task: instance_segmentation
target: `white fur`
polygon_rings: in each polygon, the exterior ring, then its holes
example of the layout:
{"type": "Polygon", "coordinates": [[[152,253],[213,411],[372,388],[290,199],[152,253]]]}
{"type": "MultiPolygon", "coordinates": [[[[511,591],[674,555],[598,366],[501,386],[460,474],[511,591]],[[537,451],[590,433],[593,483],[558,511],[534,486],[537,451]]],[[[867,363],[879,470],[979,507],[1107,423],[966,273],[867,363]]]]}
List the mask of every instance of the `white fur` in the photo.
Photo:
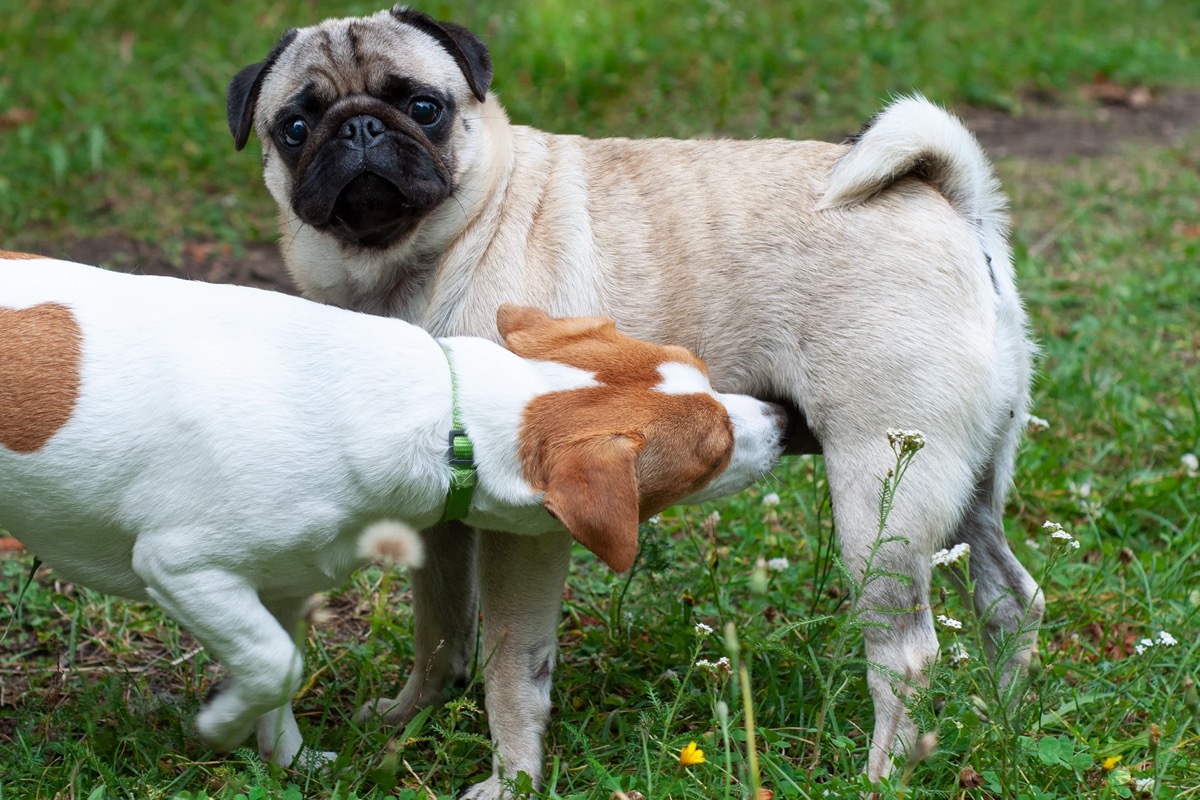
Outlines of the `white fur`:
{"type": "MultiPolygon", "coordinates": [[[[282,765],[291,764],[303,746],[289,703],[301,680],[302,657],[293,640],[310,595],[341,583],[364,559],[362,531],[383,518],[428,528],[441,516],[450,480],[446,441],[451,424],[451,374],[440,343],[415,326],[255,289],[115,273],[58,260],[0,260],[0,307],[16,310],[51,302],[68,307],[82,330],[81,388],[69,420],[38,450],[24,454],[0,448],[0,522],[65,579],[108,593],[159,603],[228,668],[233,682],[202,709],[196,724],[202,738],[224,750],[238,746],[257,723],[260,753],[282,765]]],[[[597,384],[589,373],[555,363],[524,360],[488,340],[457,338],[441,342],[452,352],[464,424],[475,446],[479,479],[468,524],[532,534],[563,530],[543,508],[540,494],[525,482],[517,455],[523,408],[535,397],[597,384]]],[[[763,445],[752,454],[761,476],[778,454],[778,424],[771,443],[765,417],[734,430],[763,445]]],[[[420,560],[419,543],[407,542],[409,560],[420,560]]]]}
{"type": "Polygon", "coordinates": [[[668,362],[659,366],[659,371],[663,378],[663,382],[653,388],[653,390],[668,394],[689,394],[699,392],[712,393],[707,379],[699,369],[692,365],[675,362],[668,362]]]}

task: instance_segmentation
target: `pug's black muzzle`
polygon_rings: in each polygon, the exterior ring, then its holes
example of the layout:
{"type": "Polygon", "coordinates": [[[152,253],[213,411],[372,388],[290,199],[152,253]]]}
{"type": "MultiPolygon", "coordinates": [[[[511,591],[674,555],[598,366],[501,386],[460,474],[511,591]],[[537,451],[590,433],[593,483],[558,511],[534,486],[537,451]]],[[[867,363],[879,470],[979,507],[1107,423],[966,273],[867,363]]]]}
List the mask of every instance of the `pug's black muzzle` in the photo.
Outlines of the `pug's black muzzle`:
{"type": "Polygon", "coordinates": [[[432,209],[449,197],[451,184],[448,172],[422,143],[406,132],[391,128],[374,115],[362,114],[344,120],[317,152],[305,169],[293,197],[293,209],[304,222],[334,235],[345,243],[360,247],[383,248],[395,243],[412,231],[432,209]]]}

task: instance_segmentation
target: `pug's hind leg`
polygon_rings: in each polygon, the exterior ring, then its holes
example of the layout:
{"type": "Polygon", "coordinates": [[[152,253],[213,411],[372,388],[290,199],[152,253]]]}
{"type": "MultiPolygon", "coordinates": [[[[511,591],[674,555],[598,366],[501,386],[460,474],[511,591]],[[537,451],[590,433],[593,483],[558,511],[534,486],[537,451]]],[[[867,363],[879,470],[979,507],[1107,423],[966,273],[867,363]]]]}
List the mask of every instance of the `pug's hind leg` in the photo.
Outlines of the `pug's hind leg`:
{"type": "Polygon", "coordinates": [[[931,555],[949,536],[969,495],[968,470],[962,468],[953,450],[944,444],[946,437],[929,437],[929,443],[910,465],[888,511],[885,528],[881,531],[881,480],[897,459],[885,442],[867,442],[857,447],[828,446],[824,455],[842,556],[856,586],[856,609],[862,623],[867,665],[867,683],[874,701],[875,725],[867,768],[867,776],[874,781],[890,774],[896,757],[902,763],[917,740],[919,730],[906,705],[910,695],[928,685],[928,669],[938,656],[939,646],[930,605],[931,555]]]}
{"type": "MultiPolygon", "coordinates": [[[[1037,641],[1037,630],[1045,612],[1045,599],[1036,581],[1014,555],[1005,536],[1003,521],[1004,498],[1009,471],[992,466],[986,471],[957,533],[957,540],[970,545],[969,572],[974,584],[974,603],[977,616],[983,624],[988,654],[993,660],[1002,655],[999,686],[1006,693],[1015,679],[1026,672],[1037,641]]],[[[961,571],[955,571],[955,578],[960,587],[963,583],[961,571]]],[[[1011,697],[1010,703],[1019,698],[1011,697]]]]}

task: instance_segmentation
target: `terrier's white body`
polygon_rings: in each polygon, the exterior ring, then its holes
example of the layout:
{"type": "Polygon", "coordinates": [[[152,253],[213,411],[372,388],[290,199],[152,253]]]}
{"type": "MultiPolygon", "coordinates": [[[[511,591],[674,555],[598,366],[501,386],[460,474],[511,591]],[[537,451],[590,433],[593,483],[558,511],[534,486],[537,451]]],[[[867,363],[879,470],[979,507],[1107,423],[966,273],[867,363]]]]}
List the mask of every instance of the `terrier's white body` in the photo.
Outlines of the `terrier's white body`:
{"type": "MultiPolygon", "coordinates": [[[[257,721],[262,756],[289,765],[303,745],[289,702],[301,679],[302,658],[292,639],[309,596],[343,582],[363,560],[356,548],[368,524],[388,517],[426,528],[440,519],[450,483],[451,375],[445,347],[453,359],[463,425],[474,443],[479,481],[466,522],[479,528],[532,533],[563,531],[564,524],[547,512],[552,485],[533,485],[521,438],[534,433],[522,416],[534,400],[568,401],[574,391],[625,391],[633,405],[677,397],[678,381],[637,394],[601,381],[587,370],[550,360],[527,360],[481,338],[435,339],[414,326],[260,290],[117,273],[49,259],[0,254],[0,523],[63,577],[100,591],[158,603],[227,666],[233,682],[206,705],[196,721],[201,737],[224,750],[240,745],[257,721]]],[[[781,423],[772,408],[746,397],[716,396],[699,370],[687,390],[700,405],[736,409],[726,470],[706,475],[707,495],[740,488],[769,469],[780,450],[781,423]]],[[[637,542],[614,544],[601,533],[578,537],[619,568],[627,567],[637,542]]],[[[557,323],[528,309],[510,309],[509,329],[538,324],[557,323]]],[[[626,532],[648,508],[599,509],[617,518],[626,532]]],[[[672,502],[697,492],[692,484],[673,486],[672,502]]],[[[553,509],[573,533],[571,511],[553,509]]],[[[538,456],[553,466],[557,454],[538,456]]]]}

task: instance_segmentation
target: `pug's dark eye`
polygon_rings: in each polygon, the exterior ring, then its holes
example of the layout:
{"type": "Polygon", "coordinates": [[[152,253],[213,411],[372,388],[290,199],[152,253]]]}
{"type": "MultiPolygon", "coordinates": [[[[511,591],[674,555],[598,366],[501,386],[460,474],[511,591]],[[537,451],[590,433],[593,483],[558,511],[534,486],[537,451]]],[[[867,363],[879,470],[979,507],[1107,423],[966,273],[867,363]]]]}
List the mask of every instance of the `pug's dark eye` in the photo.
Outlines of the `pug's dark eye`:
{"type": "Polygon", "coordinates": [[[281,128],[281,137],[284,143],[291,147],[296,147],[302,144],[307,139],[308,133],[308,126],[304,119],[299,117],[295,117],[284,122],[281,128]]]}
{"type": "Polygon", "coordinates": [[[409,104],[408,111],[409,116],[418,124],[422,126],[429,126],[438,122],[442,114],[442,108],[437,102],[429,98],[416,98],[409,104]]]}

